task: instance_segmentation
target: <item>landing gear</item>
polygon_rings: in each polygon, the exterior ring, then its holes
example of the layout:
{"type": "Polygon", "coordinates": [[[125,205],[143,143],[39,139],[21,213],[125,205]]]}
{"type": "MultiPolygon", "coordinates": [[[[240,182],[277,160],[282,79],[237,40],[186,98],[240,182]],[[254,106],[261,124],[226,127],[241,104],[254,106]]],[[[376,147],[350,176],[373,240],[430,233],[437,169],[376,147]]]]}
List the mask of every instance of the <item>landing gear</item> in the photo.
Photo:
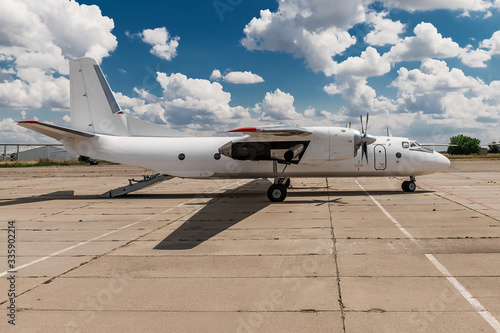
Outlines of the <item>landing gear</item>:
{"type": "Polygon", "coordinates": [[[275,202],[283,202],[287,195],[287,190],[284,184],[272,184],[269,188],[267,192],[267,195],[270,201],[275,202]]]}
{"type": "Polygon", "coordinates": [[[405,192],[414,192],[416,189],[415,178],[414,176],[410,176],[410,181],[404,181],[402,184],[402,190],[405,192]]]}
{"type": "MultiPolygon", "coordinates": [[[[284,201],[287,195],[287,189],[290,185],[290,178],[286,178],[280,177],[278,175],[277,161],[273,160],[273,165],[274,183],[270,186],[267,192],[267,195],[270,201],[275,202],[280,202],[284,201]]],[[[282,176],[285,171],[288,164],[286,164],[280,176],[282,176]]]]}

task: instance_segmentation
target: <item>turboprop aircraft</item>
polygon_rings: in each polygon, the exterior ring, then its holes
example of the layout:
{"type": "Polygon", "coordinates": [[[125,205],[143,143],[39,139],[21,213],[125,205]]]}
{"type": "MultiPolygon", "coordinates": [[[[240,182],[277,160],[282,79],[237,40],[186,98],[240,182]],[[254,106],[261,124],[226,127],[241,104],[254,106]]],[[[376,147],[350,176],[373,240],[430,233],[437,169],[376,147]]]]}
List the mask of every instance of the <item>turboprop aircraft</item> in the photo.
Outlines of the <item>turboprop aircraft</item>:
{"type": "MultiPolygon", "coordinates": [[[[291,177],[376,177],[399,176],[410,177],[401,184],[404,192],[412,192],[416,190],[415,177],[432,173],[445,169],[450,163],[446,157],[435,151],[423,147],[414,140],[402,137],[367,135],[368,113],[365,126],[361,115],[361,132],[348,127],[305,127],[267,126],[238,128],[227,132],[243,134],[237,137],[191,137],[183,133],[125,115],[116,100],[97,62],[91,58],[83,58],[70,61],[70,88],[71,128],[33,121],[19,121],[18,125],[51,137],[63,143],[67,151],[100,160],[105,160],[152,170],[159,173],[151,177],[145,177],[142,187],[155,183],[155,178],[164,179],[173,177],[188,178],[273,178],[274,182],[266,192],[270,201],[279,202],[285,200],[291,177]]],[[[109,197],[129,192],[123,188],[118,193],[110,191],[109,197]]]]}

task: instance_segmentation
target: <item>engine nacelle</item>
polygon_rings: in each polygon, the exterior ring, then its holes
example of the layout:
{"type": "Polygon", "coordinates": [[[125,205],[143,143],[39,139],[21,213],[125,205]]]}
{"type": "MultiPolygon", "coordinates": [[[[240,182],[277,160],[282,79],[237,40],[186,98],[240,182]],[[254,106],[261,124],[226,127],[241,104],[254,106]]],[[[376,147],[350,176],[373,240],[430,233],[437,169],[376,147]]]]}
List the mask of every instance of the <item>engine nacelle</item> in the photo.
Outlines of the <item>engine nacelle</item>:
{"type": "Polygon", "coordinates": [[[358,151],[359,147],[356,147],[356,143],[355,140],[356,136],[359,136],[359,132],[349,128],[345,128],[333,127],[329,129],[329,145],[330,151],[329,160],[344,160],[352,158],[356,156],[358,151]]]}
{"type": "Polygon", "coordinates": [[[359,148],[356,145],[355,137],[360,135],[358,131],[349,128],[333,127],[317,127],[311,130],[313,133],[310,144],[305,153],[301,162],[301,164],[313,165],[320,165],[327,161],[344,160],[355,157],[359,148]]]}

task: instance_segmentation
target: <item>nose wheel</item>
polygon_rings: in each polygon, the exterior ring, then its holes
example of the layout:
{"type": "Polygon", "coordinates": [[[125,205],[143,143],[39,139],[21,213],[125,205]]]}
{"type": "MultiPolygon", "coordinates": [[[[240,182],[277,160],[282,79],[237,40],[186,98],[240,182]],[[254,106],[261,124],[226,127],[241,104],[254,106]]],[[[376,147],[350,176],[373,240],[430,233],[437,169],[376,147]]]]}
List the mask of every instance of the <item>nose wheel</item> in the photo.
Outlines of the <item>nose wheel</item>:
{"type": "Polygon", "coordinates": [[[412,176],[410,177],[410,181],[404,181],[402,184],[402,190],[405,192],[414,192],[416,189],[415,178],[416,177],[412,176]]]}

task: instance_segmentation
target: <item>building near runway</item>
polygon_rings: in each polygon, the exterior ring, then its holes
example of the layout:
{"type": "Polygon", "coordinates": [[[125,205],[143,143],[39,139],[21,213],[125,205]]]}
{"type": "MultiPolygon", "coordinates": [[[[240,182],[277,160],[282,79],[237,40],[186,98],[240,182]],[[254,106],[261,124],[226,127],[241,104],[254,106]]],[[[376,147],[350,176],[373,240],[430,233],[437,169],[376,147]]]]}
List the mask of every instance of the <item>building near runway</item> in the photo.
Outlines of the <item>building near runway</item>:
{"type": "Polygon", "coordinates": [[[4,151],[0,159],[2,161],[36,161],[42,159],[63,160],[68,159],[72,159],[77,158],[77,155],[73,154],[67,152],[62,145],[53,145],[20,144],[19,145],[13,144],[9,144],[9,146],[13,146],[16,148],[14,150],[10,151],[7,150],[7,145],[4,145],[4,151]]]}

